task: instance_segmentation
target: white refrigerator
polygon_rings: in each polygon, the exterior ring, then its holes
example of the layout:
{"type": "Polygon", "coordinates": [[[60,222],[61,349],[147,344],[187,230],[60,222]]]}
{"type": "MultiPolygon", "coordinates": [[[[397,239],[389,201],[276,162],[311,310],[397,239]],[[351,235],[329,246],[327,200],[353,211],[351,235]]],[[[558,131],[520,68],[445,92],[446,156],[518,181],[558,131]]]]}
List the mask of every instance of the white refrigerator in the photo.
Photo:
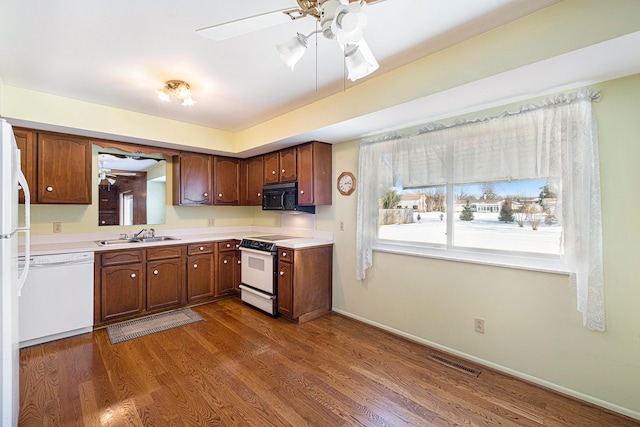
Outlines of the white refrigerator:
{"type": "Polygon", "coordinates": [[[19,253],[18,234],[24,233],[24,258],[29,260],[29,202],[30,194],[24,175],[20,169],[20,153],[17,147],[12,128],[4,119],[0,119],[0,270],[0,282],[1,286],[0,299],[1,312],[0,317],[0,347],[2,358],[0,377],[0,427],[16,427],[18,422],[19,402],[19,352],[18,319],[18,298],[28,272],[28,262],[24,263],[23,270],[19,270],[18,259],[19,253]],[[18,198],[19,187],[24,191],[25,196],[24,219],[19,219],[18,198]]]}

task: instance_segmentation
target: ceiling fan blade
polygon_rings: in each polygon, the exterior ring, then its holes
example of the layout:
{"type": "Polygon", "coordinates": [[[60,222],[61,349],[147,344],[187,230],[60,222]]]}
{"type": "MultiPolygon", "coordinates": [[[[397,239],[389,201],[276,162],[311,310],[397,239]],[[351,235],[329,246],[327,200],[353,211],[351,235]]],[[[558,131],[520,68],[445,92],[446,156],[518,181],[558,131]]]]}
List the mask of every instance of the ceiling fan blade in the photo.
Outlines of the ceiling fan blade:
{"type": "Polygon", "coordinates": [[[276,25],[283,23],[290,22],[291,18],[283,12],[290,9],[283,9],[236,20],[196,30],[196,33],[203,37],[216,41],[226,40],[234,37],[253,32],[276,25]]]}

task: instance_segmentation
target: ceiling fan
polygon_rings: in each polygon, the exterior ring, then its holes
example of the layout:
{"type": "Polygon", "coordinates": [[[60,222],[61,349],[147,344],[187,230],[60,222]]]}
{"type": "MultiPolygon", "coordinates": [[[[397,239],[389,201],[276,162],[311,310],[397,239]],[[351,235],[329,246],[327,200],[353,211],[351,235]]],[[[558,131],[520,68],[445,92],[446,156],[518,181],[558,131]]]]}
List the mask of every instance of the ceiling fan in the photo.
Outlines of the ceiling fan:
{"type": "Polygon", "coordinates": [[[299,33],[288,41],[276,46],[282,60],[292,71],[307,49],[307,40],[312,34],[321,33],[325,38],[337,41],[344,54],[349,79],[353,81],[366,76],[378,69],[379,65],[361,33],[367,22],[367,18],[363,11],[364,5],[379,3],[386,0],[296,0],[298,8],[279,10],[224,23],[200,29],[196,31],[199,35],[216,41],[220,41],[256,31],[289,21],[309,17],[316,19],[321,29],[306,35],[299,33]]]}

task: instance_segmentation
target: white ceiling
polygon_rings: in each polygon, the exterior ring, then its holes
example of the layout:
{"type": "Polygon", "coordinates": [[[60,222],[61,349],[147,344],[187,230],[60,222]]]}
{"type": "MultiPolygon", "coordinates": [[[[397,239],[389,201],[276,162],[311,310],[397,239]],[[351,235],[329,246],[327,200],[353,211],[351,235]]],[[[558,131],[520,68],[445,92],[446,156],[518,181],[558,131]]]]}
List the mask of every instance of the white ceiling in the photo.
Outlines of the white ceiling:
{"type": "MultiPolygon", "coordinates": [[[[180,2],[169,0],[1,0],[0,5],[0,79],[3,84],[229,131],[240,131],[358,84],[345,80],[343,62],[338,43],[318,37],[317,46],[311,38],[308,51],[292,73],[280,60],[275,45],[286,41],[298,32],[307,33],[315,30],[315,19],[305,18],[219,42],[206,39],[196,34],[197,29],[270,11],[295,7],[295,0],[192,0],[180,2]],[[183,108],[177,101],[167,104],[159,101],[154,92],[170,79],[180,79],[189,82],[197,105],[183,108]]],[[[365,7],[369,22],[363,34],[381,66],[373,76],[381,74],[545,7],[560,0],[388,0],[365,7]]],[[[326,130],[326,137],[352,134],[339,127],[326,130]]]]}

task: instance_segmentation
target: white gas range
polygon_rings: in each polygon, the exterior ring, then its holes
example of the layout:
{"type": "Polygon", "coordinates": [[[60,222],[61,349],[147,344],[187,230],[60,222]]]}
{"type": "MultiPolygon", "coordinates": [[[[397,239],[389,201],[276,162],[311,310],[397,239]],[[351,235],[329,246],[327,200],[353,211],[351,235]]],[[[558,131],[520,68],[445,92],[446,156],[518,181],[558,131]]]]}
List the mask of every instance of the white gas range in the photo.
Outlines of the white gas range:
{"type": "Polygon", "coordinates": [[[259,309],[273,316],[277,316],[277,243],[299,238],[301,237],[275,234],[243,238],[239,247],[241,254],[241,274],[242,284],[240,285],[242,301],[259,309]]]}

